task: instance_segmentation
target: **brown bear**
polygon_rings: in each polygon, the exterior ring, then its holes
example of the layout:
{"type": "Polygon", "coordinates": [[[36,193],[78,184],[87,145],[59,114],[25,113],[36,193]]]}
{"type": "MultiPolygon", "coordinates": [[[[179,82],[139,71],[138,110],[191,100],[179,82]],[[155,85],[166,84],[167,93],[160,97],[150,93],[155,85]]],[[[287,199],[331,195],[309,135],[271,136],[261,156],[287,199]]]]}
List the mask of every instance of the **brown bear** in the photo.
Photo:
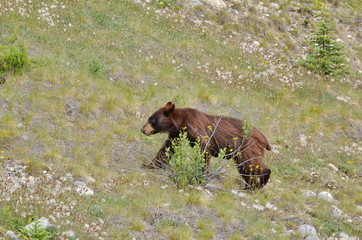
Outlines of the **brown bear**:
{"type": "Polygon", "coordinates": [[[261,188],[266,185],[272,172],[263,164],[262,159],[266,150],[272,150],[265,136],[257,129],[245,121],[239,120],[231,117],[210,115],[191,108],[176,109],[174,103],[168,102],[165,106],[153,113],[141,130],[146,136],[163,132],[168,133],[168,138],[151,163],[146,167],[153,168],[162,168],[167,165],[166,148],[170,148],[171,152],[172,148],[171,140],[178,137],[181,132],[186,132],[190,142],[195,143],[199,137],[201,148],[205,156],[205,161],[208,165],[211,156],[217,157],[221,149],[226,149],[227,154],[224,158],[232,159],[236,162],[237,168],[246,183],[247,188],[255,189],[256,188],[261,188]]]}

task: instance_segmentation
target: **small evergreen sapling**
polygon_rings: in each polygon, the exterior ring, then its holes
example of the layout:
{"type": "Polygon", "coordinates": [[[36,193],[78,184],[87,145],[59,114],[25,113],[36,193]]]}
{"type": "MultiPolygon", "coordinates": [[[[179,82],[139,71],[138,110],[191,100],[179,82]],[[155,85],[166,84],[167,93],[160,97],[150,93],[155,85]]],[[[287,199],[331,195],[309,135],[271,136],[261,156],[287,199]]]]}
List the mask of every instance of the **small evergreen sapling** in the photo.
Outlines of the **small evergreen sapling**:
{"type": "Polygon", "coordinates": [[[343,74],[347,73],[346,67],[347,69],[344,47],[343,43],[333,40],[333,25],[323,20],[316,22],[316,31],[307,42],[310,45],[311,53],[305,57],[307,58],[300,63],[310,70],[320,73],[324,75],[336,75],[343,74]]]}

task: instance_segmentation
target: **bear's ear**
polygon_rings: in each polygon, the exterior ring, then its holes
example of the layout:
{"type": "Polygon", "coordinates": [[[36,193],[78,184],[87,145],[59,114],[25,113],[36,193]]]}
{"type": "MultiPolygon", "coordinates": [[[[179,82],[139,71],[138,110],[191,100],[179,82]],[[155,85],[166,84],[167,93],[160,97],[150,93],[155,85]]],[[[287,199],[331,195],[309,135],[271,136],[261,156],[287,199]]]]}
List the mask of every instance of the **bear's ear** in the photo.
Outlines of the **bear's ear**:
{"type": "Polygon", "coordinates": [[[164,106],[165,110],[165,115],[167,115],[171,113],[175,108],[175,104],[171,102],[169,102],[164,106]]]}

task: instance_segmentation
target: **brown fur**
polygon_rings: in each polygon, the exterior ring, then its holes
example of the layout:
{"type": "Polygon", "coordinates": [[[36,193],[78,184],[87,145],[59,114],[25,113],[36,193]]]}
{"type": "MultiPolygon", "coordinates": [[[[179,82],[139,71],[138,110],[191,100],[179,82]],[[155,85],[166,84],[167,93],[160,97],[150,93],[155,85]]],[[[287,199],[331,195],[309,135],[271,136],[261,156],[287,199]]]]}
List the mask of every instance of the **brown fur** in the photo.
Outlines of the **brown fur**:
{"type": "Polygon", "coordinates": [[[161,132],[167,132],[169,135],[164,145],[158,152],[149,167],[163,167],[167,162],[165,154],[166,148],[171,148],[171,140],[179,136],[180,132],[186,131],[191,142],[195,142],[199,137],[202,149],[205,154],[207,164],[211,156],[217,157],[221,149],[226,149],[227,153],[225,158],[232,159],[236,162],[238,171],[250,188],[261,188],[267,184],[271,171],[263,164],[262,159],[266,150],[272,150],[265,136],[255,127],[245,128],[244,121],[229,117],[210,115],[191,108],[175,109],[175,105],[170,102],[163,107],[152,114],[143,128],[142,132],[147,135],[155,134],[161,132]]]}

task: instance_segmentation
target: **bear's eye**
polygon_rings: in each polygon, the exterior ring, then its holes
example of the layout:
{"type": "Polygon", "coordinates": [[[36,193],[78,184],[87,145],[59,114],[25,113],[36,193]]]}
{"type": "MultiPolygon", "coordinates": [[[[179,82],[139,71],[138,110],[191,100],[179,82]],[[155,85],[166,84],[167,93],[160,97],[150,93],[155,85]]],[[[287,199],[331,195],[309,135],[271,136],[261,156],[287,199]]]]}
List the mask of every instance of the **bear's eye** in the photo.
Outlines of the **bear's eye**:
{"type": "Polygon", "coordinates": [[[156,123],[156,119],[157,118],[153,117],[149,119],[149,123],[152,125],[154,125],[156,123]]]}

